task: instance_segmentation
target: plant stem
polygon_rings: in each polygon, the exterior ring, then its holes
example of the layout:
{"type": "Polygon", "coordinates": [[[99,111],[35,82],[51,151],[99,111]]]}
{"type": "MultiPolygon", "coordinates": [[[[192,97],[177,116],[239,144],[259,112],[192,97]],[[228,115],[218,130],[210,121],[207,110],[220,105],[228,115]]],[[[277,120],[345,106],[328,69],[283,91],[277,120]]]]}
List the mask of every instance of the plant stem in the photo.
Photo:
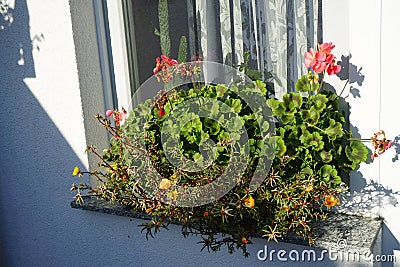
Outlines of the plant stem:
{"type": "Polygon", "coordinates": [[[339,98],[341,96],[344,91],[346,87],[349,82],[349,80],[348,78],[344,86],[343,87],[343,88],[340,94],[339,93],[339,98]]]}
{"type": "Polygon", "coordinates": [[[367,139],[368,138],[348,138],[347,140],[351,141],[352,140],[367,141],[371,141],[371,138],[367,139]]]}
{"type": "Polygon", "coordinates": [[[322,77],[319,87],[317,91],[317,95],[319,93],[321,89],[324,82],[325,72],[325,70],[322,75],[322,77]]]}

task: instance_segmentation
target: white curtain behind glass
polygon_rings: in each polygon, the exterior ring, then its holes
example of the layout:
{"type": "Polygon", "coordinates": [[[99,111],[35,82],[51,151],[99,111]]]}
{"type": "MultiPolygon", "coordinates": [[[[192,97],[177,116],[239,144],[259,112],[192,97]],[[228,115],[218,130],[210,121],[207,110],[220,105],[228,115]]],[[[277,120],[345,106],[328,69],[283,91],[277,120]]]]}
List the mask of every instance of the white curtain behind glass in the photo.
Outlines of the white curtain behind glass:
{"type": "Polygon", "coordinates": [[[293,91],[296,79],[307,72],[303,62],[303,56],[309,47],[314,47],[322,40],[321,0],[196,0],[188,1],[189,36],[190,54],[201,56],[203,60],[215,61],[231,65],[243,62],[243,55],[245,51],[250,51],[250,57],[252,65],[261,71],[265,70],[271,71],[274,77],[275,97],[280,98],[287,92],[293,91]]]}

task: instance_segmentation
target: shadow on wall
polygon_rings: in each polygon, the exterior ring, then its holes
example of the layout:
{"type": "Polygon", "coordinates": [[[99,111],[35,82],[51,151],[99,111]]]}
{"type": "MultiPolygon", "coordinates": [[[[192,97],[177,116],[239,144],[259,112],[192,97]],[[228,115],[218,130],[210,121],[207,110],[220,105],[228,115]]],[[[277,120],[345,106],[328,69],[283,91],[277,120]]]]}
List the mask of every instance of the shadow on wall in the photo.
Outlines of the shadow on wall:
{"type": "MultiPolygon", "coordinates": [[[[341,200],[341,204],[336,211],[341,211],[372,216],[379,216],[383,206],[398,206],[398,201],[400,193],[391,189],[386,188],[382,185],[374,181],[367,182],[362,173],[357,170],[352,172],[352,180],[357,182],[352,184],[350,192],[346,193],[341,200]]],[[[350,53],[348,56],[342,55],[338,64],[342,69],[337,75],[340,80],[345,81],[343,88],[338,93],[340,97],[339,102],[340,109],[344,111],[348,122],[351,111],[351,108],[348,103],[347,98],[350,96],[361,99],[362,93],[360,89],[365,79],[365,75],[362,74],[362,67],[357,66],[351,62],[352,55],[350,53]],[[348,94],[344,91],[349,87],[348,94]]],[[[382,247],[383,254],[392,255],[394,250],[400,249],[400,246],[398,241],[385,224],[383,228],[382,247]]],[[[394,162],[399,160],[400,150],[400,134],[393,141],[393,146],[396,151],[396,153],[392,160],[394,162]]],[[[362,138],[369,138],[360,135],[358,128],[350,123],[346,128],[353,133],[353,137],[362,138]]],[[[329,84],[324,84],[324,90],[335,92],[335,88],[329,84]]],[[[372,164],[371,157],[372,151],[368,148],[369,153],[366,164],[372,164]]],[[[394,266],[390,264],[386,266],[394,266]]]]}
{"type": "MultiPolygon", "coordinates": [[[[400,244],[399,242],[390,230],[386,225],[387,224],[383,224],[382,229],[382,255],[394,255],[394,250],[400,250],[400,244]]],[[[399,266],[397,265],[400,260],[398,258],[393,261],[381,263],[383,267],[392,267],[399,266]]]]}
{"type": "MultiPolygon", "coordinates": [[[[337,75],[341,80],[346,81],[346,85],[348,84],[350,87],[349,93],[355,98],[360,98],[361,97],[359,89],[354,86],[358,86],[361,87],[363,82],[364,82],[365,76],[361,73],[362,69],[362,67],[358,68],[357,66],[350,62],[352,56],[350,53],[348,56],[342,55],[341,57],[341,61],[338,61],[338,65],[340,65],[342,69],[337,75]]],[[[343,92],[339,94],[341,95],[344,92],[342,91],[343,92]]],[[[349,96],[345,96],[346,99],[349,96]]]]}
{"type": "MultiPolygon", "coordinates": [[[[76,241],[69,237],[68,229],[74,229],[74,224],[69,207],[69,201],[72,197],[68,189],[71,183],[67,178],[71,176],[71,167],[80,162],[78,158],[31,92],[24,82],[24,78],[35,78],[35,71],[32,53],[32,44],[29,28],[29,16],[26,1],[16,1],[13,13],[13,23],[0,30],[0,104],[2,111],[0,115],[0,149],[1,153],[0,172],[0,266],[64,266],[63,259],[69,260],[64,256],[74,254],[73,245],[76,241]]],[[[77,222],[82,223],[77,217],[77,222]]]]}
{"type": "Polygon", "coordinates": [[[396,136],[393,141],[393,147],[395,150],[395,154],[393,158],[392,157],[392,162],[395,162],[399,160],[400,159],[399,154],[400,156],[400,134],[396,136]]]}

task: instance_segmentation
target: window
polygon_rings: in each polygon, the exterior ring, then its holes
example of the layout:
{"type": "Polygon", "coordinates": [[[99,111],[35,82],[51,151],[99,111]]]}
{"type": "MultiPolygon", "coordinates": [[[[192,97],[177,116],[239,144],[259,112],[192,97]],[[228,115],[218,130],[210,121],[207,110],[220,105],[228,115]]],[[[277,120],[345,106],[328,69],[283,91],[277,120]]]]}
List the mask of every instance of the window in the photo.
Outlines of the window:
{"type": "Polygon", "coordinates": [[[188,61],[198,58],[204,60],[218,62],[230,65],[236,65],[244,61],[244,55],[247,50],[250,54],[249,65],[253,68],[261,72],[262,78],[268,78],[264,75],[268,72],[273,73],[276,96],[279,97],[294,88],[294,84],[298,77],[306,72],[303,64],[303,55],[306,50],[322,40],[322,0],[306,0],[302,1],[288,0],[271,1],[241,0],[216,0],[206,1],[192,0],[188,1],[160,0],[145,0],[141,1],[127,0],[123,2],[123,8],[127,47],[127,53],[131,84],[136,87],[152,75],[152,67],[155,63],[155,58],[162,53],[174,58],[183,57],[188,61]]]}

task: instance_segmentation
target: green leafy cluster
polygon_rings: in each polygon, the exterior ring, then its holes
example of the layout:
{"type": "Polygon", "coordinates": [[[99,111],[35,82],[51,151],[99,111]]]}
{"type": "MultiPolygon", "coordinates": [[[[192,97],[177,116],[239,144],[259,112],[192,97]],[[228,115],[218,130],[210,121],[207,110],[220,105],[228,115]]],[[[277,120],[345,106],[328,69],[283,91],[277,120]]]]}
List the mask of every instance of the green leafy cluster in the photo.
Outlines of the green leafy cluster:
{"type": "MultiPolygon", "coordinates": [[[[340,185],[341,181],[340,175],[340,171],[347,172],[354,169],[362,162],[366,160],[368,152],[365,146],[359,141],[346,142],[346,139],[352,136],[350,132],[344,130],[345,118],[343,112],[339,112],[338,107],[338,96],[332,92],[324,91],[312,94],[318,87],[310,87],[309,93],[307,97],[303,97],[298,93],[292,92],[284,95],[282,101],[274,99],[268,99],[267,102],[276,117],[279,118],[281,123],[277,130],[277,136],[279,140],[279,149],[278,157],[290,156],[291,160],[291,164],[284,169],[284,176],[289,177],[295,176],[299,170],[307,168],[320,176],[324,182],[331,182],[333,187],[340,185]]],[[[307,76],[303,76],[297,83],[296,88],[300,88],[307,76]]],[[[303,93],[308,90],[302,90],[303,93]]]]}
{"type": "MultiPolygon", "coordinates": [[[[135,212],[144,212],[150,216],[151,220],[142,224],[147,237],[152,236],[171,222],[176,222],[182,225],[183,236],[199,235],[204,249],[217,252],[225,244],[230,252],[241,249],[244,255],[248,255],[246,248],[253,236],[263,236],[271,240],[277,240],[289,233],[295,233],[309,240],[312,245],[314,238],[311,224],[316,220],[325,218],[324,208],[338,204],[338,196],[343,190],[341,173],[353,170],[367,158],[367,150],[363,144],[357,141],[347,141],[351,134],[344,129],[345,118],[338,108],[338,96],[333,92],[318,91],[318,87],[303,83],[306,78],[302,77],[296,87],[307,96],[292,92],[283,96],[282,100],[268,98],[265,82],[257,81],[244,85],[227,87],[221,84],[196,86],[188,90],[176,90],[168,92],[162,117],[149,99],[132,111],[122,128],[116,127],[106,118],[98,115],[98,120],[114,137],[109,148],[100,155],[92,146],[88,149],[100,157],[99,165],[107,170],[88,172],[102,182],[97,188],[76,185],[75,189],[90,189],[93,194],[110,201],[117,201],[128,206],[135,212]],[[227,167],[231,154],[243,131],[247,132],[248,138],[247,146],[250,154],[244,174],[237,178],[237,185],[221,198],[205,205],[194,207],[182,207],[174,205],[160,197],[165,192],[158,182],[150,178],[153,169],[162,176],[171,201],[178,196],[174,188],[188,186],[201,186],[216,180],[227,167]],[[273,152],[263,151],[262,134],[272,126],[268,122],[258,125],[259,111],[253,111],[237,92],[250,94],[255,91],[262,93],[276,120],[275,134],[269,137],[276,143],[273,152]],[[271,169],[260,186],[254,191],[249,191],[249,184],[261,155],[267,155],[273,160],[271,169]],[[192,162],[208,167],[201,170],[185,171],[170,163],[167,153],[179,153],[192,162]],[[167,119],[170,112],[179,112],[179,104],[192,101],[197,111],[181,110],[180,120],[175,122],[167,119]],[[175,139],[177,151],[164,151],[163,143],[172,148],[175,139]],[[153,194],[148,194],[147,188],[162,188],[153,194]],[[162,141],[162,131],[169,134],[170,138],[162,141]],[[140,127],[144,117],[146,127],[140,127]],[[140,139],[146,140],[140,148],[140,139]],[[145,160],[138,159],[143,155],[147,156],[145,160]],[[127,146],[126,137],[131,141],[127,146]]],[[[240,161],[234,167],[240,167],[240,161]]]]}

